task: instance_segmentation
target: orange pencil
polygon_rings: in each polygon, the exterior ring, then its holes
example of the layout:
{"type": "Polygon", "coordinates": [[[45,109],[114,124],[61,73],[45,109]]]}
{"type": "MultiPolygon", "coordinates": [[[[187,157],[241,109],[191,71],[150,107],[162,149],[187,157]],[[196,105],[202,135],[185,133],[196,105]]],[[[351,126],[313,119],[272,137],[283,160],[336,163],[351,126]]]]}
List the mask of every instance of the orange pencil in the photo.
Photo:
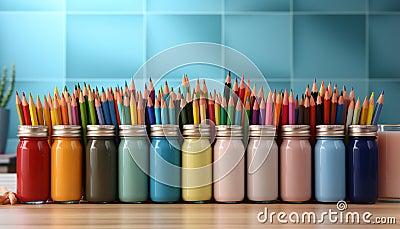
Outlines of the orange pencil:
{"type": "Polygon", "coordinates": [[[17,112],[20,125],[24,125],[24,116],[22,106],[22,102],[18,94],[18,92],[16,92],[16,108],[17,112]]]}
{"type": "Polygon", "coordinates": [[[338,102],[337,94],[335,93],[333,93],[332,96],[331,104],[330,119],[330,124],[333,125],[336,123],[336,117],[338,102]]]}
{"type": "Polygon", "coordinates": [[[38,124],[40,125],[44,125],[43,112],[43,110],[42,103],[41,103],[39,95],[37,95],[36,110],[37,110],[38,124]]]}
{"type": "Polygon", "coordinates": [[[68,110],[65,99],[64,94],[62,94],[60,107],[61,111],[62,123],[63,125],[67,125],[69,124],[68,111],[68,110]]]}
{"type": "Polygon", "coordinates": [[[274,118],[274,124],[277,128],[279,126],[279,122],[281,109],[282,99],[281,93],[277,93],[275,105],[274,118]]]}
{"type": "Polygon", "coordinates": [[[368,100],[367,96],[366,96],[362,105],[361,113],[360,118],[360,125],[366,125],[367,123],[368,109],[369,107],[368,100]]]}

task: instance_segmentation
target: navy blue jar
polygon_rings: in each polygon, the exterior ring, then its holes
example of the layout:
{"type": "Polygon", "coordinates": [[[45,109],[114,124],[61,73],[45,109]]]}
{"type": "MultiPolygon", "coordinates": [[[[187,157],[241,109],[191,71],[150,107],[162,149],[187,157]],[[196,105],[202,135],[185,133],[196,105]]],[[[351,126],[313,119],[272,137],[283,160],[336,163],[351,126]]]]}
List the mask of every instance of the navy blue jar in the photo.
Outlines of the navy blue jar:
{"type": "Polygon", "coordinates": [[[340,200],[345,200],[346,196],[346,148],[343,141],[344,137],[344,125],[318,125],[316,128],[316,133],[317,139],[314,152],[315,180],[315,197],[318,202],[336,202],[340,200]]]}
{"type": "Polygon", "coordinates": [[[348,146],[348,197],[351,203],[375,203],[378,197],[378,148],[376,140],[377,132],[377,126],[373,125],[350,125],[349,130],[350,142],[348,146]]]}
{"type": "Polygon", "coordinates": [[[181,157],[180,146],[178,141],[179,127],[178,125],[152,125],[151,130],[150,164],[150,197],[153,202],[170,203],[178,202],[180,200],[181,174],[181,157]]]}

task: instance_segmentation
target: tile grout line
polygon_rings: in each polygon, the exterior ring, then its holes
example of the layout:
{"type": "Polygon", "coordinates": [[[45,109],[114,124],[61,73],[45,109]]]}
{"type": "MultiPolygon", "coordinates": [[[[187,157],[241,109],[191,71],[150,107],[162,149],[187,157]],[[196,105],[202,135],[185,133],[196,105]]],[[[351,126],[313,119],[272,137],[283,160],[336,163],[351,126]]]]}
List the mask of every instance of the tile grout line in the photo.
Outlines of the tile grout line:
{"type": "Polygon", "coordinates": [[[63,77],[64,81],[63,84],[66,85],[67,81],[67,45],[67,5],[66,0],[64,0],[64,9],[63,14],[64,24],[64,28],[63,33],[64,31],[63,38],[63,49],[64,53],[63,53],[64,58],[63,71],[64,75],[63,77]]]}
{"type": "MultiPolygon", "coordinates": [[[[143,33],[142,37],[143,39],[143,49],[142,64],[145,64],[147,60],[147,11],[146,13],[147,7],[147,0],[144,0],[143,3],[142,9],[143,13],[143,18],[142,23],[143,29],[142,27],[143,33]]],[[[143,74],[142,78],[147,78],[147,69],[146,64],[143,69],[143,74]]]]}
{"type": "Polygon", "coordinates": [[[365,0],[365,72],[366,84],[365,84],[367,95],[368,97],[369,89],[369,0],[365,0]]]}
{"type": "Polygon", "coordinates": [[[294,28],[293,23],[294,25],[293,7],[293,0],[291,0],[290,3],[290,61],[290,87],[293,88],[294,88],[294,28]]]}
{"type": "MultiPolygon", "coordinates": [[[[221,0],[221,42],[223,46],[226,46],[225,35],[225,6],[226,0],[221,0]]],[[[225,60],[225,49],[223,49],[222,58],[221,62],[224,68],[226,67],[225,60]]],[[[225,70],[226,69],[223,69],[223,73],[225,70]]]]}

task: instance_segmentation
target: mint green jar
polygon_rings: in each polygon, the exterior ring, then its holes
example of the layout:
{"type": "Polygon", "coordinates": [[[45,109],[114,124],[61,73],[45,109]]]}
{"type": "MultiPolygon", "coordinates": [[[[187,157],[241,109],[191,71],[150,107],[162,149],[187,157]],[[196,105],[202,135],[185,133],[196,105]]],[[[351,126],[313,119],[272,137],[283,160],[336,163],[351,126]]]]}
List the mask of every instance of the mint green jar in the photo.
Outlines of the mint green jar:
{"type": "Polygon", "coordinates": [[[131,202],[136,203],[145,201],[148,199],[149,165],[149,141],[148,139],[145,125],[119,125],[119,135],[121,140],[119,146],[118,152],[119,152],[118,156],[119,198],[121,202],[131,202]]]}

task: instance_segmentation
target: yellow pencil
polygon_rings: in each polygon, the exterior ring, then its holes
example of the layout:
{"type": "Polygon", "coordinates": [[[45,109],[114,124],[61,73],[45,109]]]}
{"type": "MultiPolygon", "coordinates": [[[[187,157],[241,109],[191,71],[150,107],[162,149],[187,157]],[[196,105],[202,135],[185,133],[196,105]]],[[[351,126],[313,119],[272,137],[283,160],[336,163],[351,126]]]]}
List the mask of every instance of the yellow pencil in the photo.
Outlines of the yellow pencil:
{"type": "Polygon", "coordinates": [[[19,96],[18,92],[16,92],[16,108],[17,112],[20,125],[24,125],[24,117],[22,107],[22,102],[19,96]]]}
{"type": "Polygon", "coordinates": [[[197,99],[194,99],[192,104],[193,114],[193,123],[196,124],[200,124],[199,115],[199,107],[197,99]]]}
{"type": "Polygon", "coordinates": [[[137,115],[136,102],[135,97],[133,92],[131,92],[130,103],[130,109],[131,123],[132,125],[136,125],[137,123],[137,115]]]}
{"type": "Polygon", "coordinates": [[[61,125],[62,123],[62,118],[61,111],[58,101],[58,99],[54,98],[53,103],[53,108],[55,116],[55,125],[61,125]]]}
{"type": "Polygon", "coordinates": [[[43,109],[45,125],[48,127],[49,139],[49,144],[51,144],[51,140],[52,126],[51,114],[50,114],[48,102],[46,97],[44,94],[44,99],[43,103],[44,103],[43,109]]]}
{"type": "Polygon", "coordinates": [[[366,124],[369,125],[371,125],[373,116],[374,104],[374,92],[372,92],[369,100],[369,104],[367,118],[366,124]]]}
{"type": "Polygon", "coordinates": [[[367,96],[366,96],[363,103],[361,111],[360,121],[360,125],[366,125],[367,121],[368,105],[368,100],[367,96]]]}
{"type": "Polygon", "coordinates": [[[36,109],[35,105],[32,98],[31,94],[29,94],[29,107],[31,119],[32,126],[36,126],[38,125],[38,121],[36,109]]]}

